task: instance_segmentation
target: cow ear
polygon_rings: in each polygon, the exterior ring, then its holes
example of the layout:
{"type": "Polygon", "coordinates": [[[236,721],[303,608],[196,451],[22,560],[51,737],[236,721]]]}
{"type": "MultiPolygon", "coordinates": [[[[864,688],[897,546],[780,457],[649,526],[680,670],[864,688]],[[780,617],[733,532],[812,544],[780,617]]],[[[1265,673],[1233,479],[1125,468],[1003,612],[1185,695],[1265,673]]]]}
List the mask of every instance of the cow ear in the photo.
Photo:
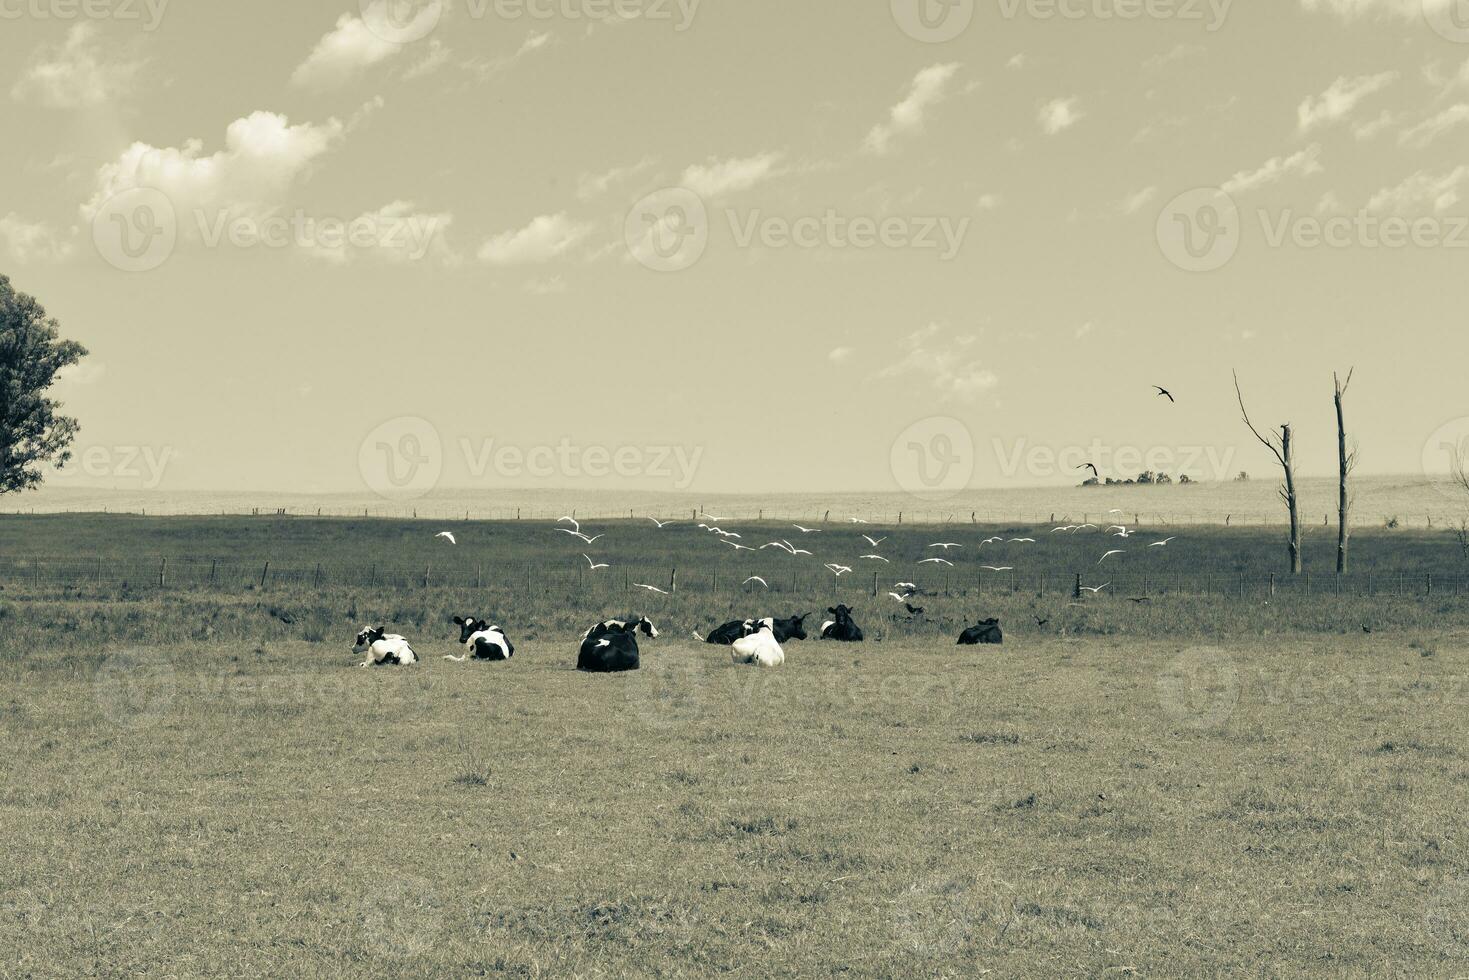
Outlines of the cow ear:
{"type": "Polygon", "coordinates": [[[454,616],[452,621],[455,625],[464,626],[465,622],[463,618],[458,616],[454,616]]]}

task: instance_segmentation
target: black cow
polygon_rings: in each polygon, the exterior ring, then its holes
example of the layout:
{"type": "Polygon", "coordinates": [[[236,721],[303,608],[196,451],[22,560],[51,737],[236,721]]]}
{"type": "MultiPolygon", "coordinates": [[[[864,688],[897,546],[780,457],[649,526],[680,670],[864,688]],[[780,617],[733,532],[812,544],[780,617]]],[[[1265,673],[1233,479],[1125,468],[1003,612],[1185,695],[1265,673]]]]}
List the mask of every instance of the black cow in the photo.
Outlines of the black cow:
{"type": "Polygon", "coordinates": [[[640,658],[636,635],[640,625],[635,622],[611,627],[598,626],[593,628],[580,647],[577,669],[584,672],[609,673],[634,671],[640,669],[640,658]]]}
{"type": "Polygon", "coordinates": [[[998,619],[992,618],[980,622],[976,625],[964,631],[959,638],[957,645],[997,645],[1003,643],[1003,633],[998,619]]]}
{"type": "Polygon", "coordinates": [[[757,622],[756,627],[766,624],[770,627],[777,642],[784,643],[790,640],[807,640],[807,635],[804,628],[804,620],[810,613],[782,620],[767,618],[757,622]]]}
{"type": "Polygon", "coordinates": [[[744,620],[727,623],[708,634],[704,641],[709,644],[731,646],[738,640],[750,635],[758,628],[753,620],[744,620]]]}
{"type": "Polygon", "coordinates": [[[800,615],[781,620],[769,617],[727,623],[712,632],[705,639],[706,643],[718,645],[732,645],[738,640],[756,633],[763,627],[769,627],[778,643],[783,643],[792,640],[807,640],[807,635],[804,628],[804,621],[810,614],[800,615]]]}
{"type": "Polygon", "coordinates": [[[642,615],[633,614],[619,619],[613,619],[605,621],[593,627],[586,632],[585,637],[590,638],[597,630],[620,629],[626,626],[650,638],[657,638],[660,634],[653,622],[642,615]]]}
{"type": "Polygon", "coordinates": [[[851,609],[843,604],[827,610],[833,619],[823,623],[820,635],[822,640],[830,640],[842,642],[864,642],[864,636],[862,631],[851,618],[851,609]]]}
{"type": "Polygon", "coordinates": [[[459,657],[448,656],[447,659],[463,662],[471,657],[478,660],[497,661],[507,661],[514,655],[514,647],[502,629],[485,619],[455,616],[452,621],[461,628],[460,643],[465,647],[465,654],[459,657]]]}

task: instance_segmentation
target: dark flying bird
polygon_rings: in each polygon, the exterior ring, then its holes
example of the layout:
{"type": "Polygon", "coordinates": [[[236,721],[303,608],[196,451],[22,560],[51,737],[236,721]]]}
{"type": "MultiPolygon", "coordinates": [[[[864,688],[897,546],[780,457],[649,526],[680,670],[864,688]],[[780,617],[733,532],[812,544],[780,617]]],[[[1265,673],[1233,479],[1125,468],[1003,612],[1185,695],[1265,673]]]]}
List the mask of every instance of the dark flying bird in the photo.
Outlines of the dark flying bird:
{"type": "Polygon", "coordinates": [[[1090,469],[1092,472],[1094,477],[1100,479],[1100,474],[1094,464],[1090,463],[1086,463],[1077,467],[1077,469],[1090,469]]]}
{"type": "Polygon", "coordinates": [[[1154,385],[1157,390],[1159,398],[1166,396],[1171,402],[1176,404],[1176,400],[1170,391],[1162,387],[1154,385]]]}

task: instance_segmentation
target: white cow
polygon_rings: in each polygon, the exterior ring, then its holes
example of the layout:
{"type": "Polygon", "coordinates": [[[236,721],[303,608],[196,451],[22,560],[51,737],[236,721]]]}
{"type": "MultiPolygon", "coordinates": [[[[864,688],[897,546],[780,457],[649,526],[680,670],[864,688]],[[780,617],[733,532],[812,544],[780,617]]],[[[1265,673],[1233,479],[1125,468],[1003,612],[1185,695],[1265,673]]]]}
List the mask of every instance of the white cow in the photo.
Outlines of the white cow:
{"type": "Polygon", "coordinates": [[[732,659],[735,664],[749,664],[764,667],[774,667],[783,665],[785,661],[784,651],[775,637],[769,624],[763,622],[758,631],[734,641],[732,648],[732,659]]]}

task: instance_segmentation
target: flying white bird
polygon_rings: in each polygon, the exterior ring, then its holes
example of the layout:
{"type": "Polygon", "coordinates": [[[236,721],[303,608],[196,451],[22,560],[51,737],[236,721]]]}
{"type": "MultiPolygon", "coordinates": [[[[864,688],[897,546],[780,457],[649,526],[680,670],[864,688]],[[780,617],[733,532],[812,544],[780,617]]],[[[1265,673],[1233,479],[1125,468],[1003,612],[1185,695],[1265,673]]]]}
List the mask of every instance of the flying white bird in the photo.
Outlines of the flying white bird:
{"type": "Polygon", "coordinates": [[[1105,530],[1109,532],[1114,531],[1121,531],[1126,532],[1128,527],[1121,525],[1113,525],[1106,528],[1105,530]]]}
{"type": "Polygon", "coordinates": [[[758,582],[763,586],[767,588],[769,587],[767,582],[762,578],[758,576],[751,576],[750,578],[746,579],[743,585],[747,585],[753,582],[758,582]]]}
{"type": "Polygon", "coordinates": [[[660,588],[654,586],[643,584],[636,584],[635,582],[634,587],[658,594],[663,595],[670,595],[670,593],[660,588]]]}
{"type": "Polygon", "coordinates": [[[1125,539],[1133,536],[1137,532],[1131,532],[1125,529],[1112,534],[1111,536],[1121,537],[1125,539]]]}
{"type": "Polygon", "coordinates": [[[594,563],[592,559],[583,553],[583,557],[587,560],[591,570],[594,571],[602,569],[611,568],[610,564],[602,564],[594,563]]]}
{"type": "Polygon", "coordinates": [[[842,575],[853,571],[850,567],[830,563],[823,566],[831,570],[839,579],[842,575]]]}
{"type": "Polygon", "coordinates": [[[954,567],[954,563],[945,559],[937,558],[931,558],[919,562],[919,564],[930,564],[928,563],[943,564],[950,567],[954,567]]]}
{"type": "Polygon", "coordinates": [[[698,516],[718,522],[724,520],[723,518],[703,512],[700,512],[698,516]]]}
{"type": "Polygon", "coordinates": [[[1035,539],[1031,538],[1012,538],[1009,543],[1036,543],[1035,539]]]}
{"type": "Polygon", "coordinates": [[[737,533],[724,531],[715,527],[714,532],[725,538],[743,539],[741,535],[737,533]]]}
{"type": "Polygon", "coordinates": [[[916,583],[906,582],[897,582],[894,587],[907,590],[911,592],[917,589],[916,583]]]}
{"type": "Polygon", "coordinates": [[[793,550],[789,545],[781,541],[777,541],[775,542],[771,542],[761,546],[759,550],[763,550],[774,547],[785,551],[790,552],[793,550]]]}
{"type": "Polygon", "coordinates": [[[889,592],[888,595],[895,600],[901,602],[905,602],[911,597],[912,593],[902,594],[893,592],[889,592]]]}
{"type": "Polygon", "coordinates": [[[1060,527],[1052,529],[1051,533],[1057,533],[1064,532],[1069,533],[1073,532],[1077,529],[1078,525],[1069,525],[1060,527]]]}
{"type": "Polygon", "coordinates": [[[1001,572],[1013,571],[1015,568],[1007,566],[1005,567],[980,566],[985,570],[998,573],[1001,572]]]}
{"type": "Polygon", "coordinates": [[[929,548],[941,548],[946,551],[955,548],[962,548],[962,544],[954,543],[936,543],[928,545],[929,548]]]}
{"type": "Polygon", "coordinates": [[[658,529],[661,529],[675,522],[671,520],[667,521],[660,521],[655,518],[649,517],[648,519],[654,523],[658,529]]]}
{"type": "Polygon", "coordinates": [[[569,516],[564,516],[558,519],[557,523],[571,523],[575,529],[578,530],[580,526],[578,521],[569,516]]]}
{"type": "Polygon", "coordinates": [[[588,544],[592,544],[606,534],[600,534],[594,537],[590,537],[579,531],[575,531],[564,528],[555,528],[559,531],[578,538],[588,544]]]}
{"type": "Polygon", "coordinates": [[[1147,547],[1166,547],[1171,541],[1176,540],[1177,535],[1157,542],[1152,543],[1147,547]]]}
{"type": "Polygon", "coordinates": [[[1003,543],[1004,538],[997,536],[983,540],[980,546],[996,543],[1003,543]]]}
{"type": "Polygon", "coordinates": [[[742,545],[734,541],[726,540],[719,542],[728,545],[734,548],[738,551],[748,550],[753,552],[757,549],[742,545]]]}
{"type": "Polygon", "coordinates": [[[889,559],[879,555],[873,554],[859,556],[859,559],[864,560],[877,560],[886,563],[890,563],[889,559]]]}
{"type": "Polygon", "coordinates": [[[435,535],[435,539],[445,539],[452,545],[457,545],[457,540],[452,532],[444,531],[435,535]]]}
{"type": "Polygon", "coordinates": [[[792,526],[803,534],[816,533],[820,533],[821,529],[807,528],[797,524],[793,524],[792,526]]]}
{"type": "Polygon", "coordinates": [[[812,552],[805,550],[796,548],[788,543],[790,542],[785,542],[792,555],[800,556],[799,555],[813,556],[812,552]]]}
{"type": "Polygon", "coordinates": [[[881,543],[887,539],[886,537],[875,539],[868,535],[862,535],[872,548],[878,547],[881,543]]]}
{"type": "Polygon", "coordinates": [[[853,524],[869,525],[871,523],[869,521],[854,517],[849,518],[849,522],[853,524]]]}
{"type": "Polygon", "coordinates": [[[1124,512],[1120,509],[1115,508],[1108,511],[1109,514],[1119,514],[1124,512]]]}
{"type": "Polygon", "coordinates": [[[1097,594],[1106,588],[1110,586],[1110,582],[1098,587],[1087,587],[1083,586],[1081,590],[1087,592],[1094,594],[1097,594]]]}
{"type": "Polygon", "coordinates": [[[1102,564],[1107,558],[1117,555],[1126,554],[1125,550],[1112,550],[1103,555],[1096,565],[1102,564]]]}
{"type": "Polygon", "coordinates": [[[1086,529],[1096,529],[1099,527],[1097,525],[1089,523],[1085,523],[1087,524],[1078,525],[1077,530],[1086,529]]]}

